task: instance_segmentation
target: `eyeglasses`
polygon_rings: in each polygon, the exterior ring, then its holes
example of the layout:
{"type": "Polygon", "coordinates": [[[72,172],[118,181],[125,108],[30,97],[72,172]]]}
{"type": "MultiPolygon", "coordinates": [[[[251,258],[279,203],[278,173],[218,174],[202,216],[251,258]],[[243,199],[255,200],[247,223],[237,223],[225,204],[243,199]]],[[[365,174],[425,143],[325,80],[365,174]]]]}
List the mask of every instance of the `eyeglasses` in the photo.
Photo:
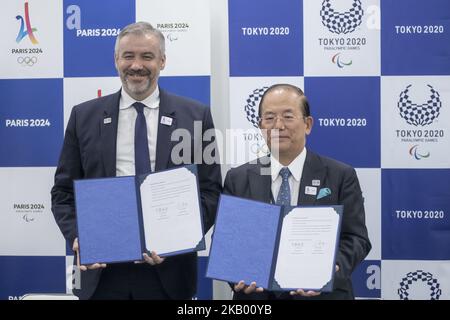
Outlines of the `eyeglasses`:
{"type": "Polygon", "coordinates": [[[301,119],[301,118],[305,119],[308,117],[304,116],[298,116],[294,114],[290,113],[286,113],[281,115],[270,114],[266,114],[261,117],[261,121],[264,125],[271,126],[275,125],[277,120],[280,119],[284,124],[288,125],[293,123],[297,120],[301,119]]]}

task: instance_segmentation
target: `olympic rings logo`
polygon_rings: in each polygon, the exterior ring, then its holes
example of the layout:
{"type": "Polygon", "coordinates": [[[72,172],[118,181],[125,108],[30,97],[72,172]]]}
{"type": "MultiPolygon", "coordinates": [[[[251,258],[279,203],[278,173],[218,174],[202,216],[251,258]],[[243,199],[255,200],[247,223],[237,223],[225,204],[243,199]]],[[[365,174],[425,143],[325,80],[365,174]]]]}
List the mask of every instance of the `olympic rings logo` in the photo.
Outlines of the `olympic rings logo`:
{"type": "Polygon", "coordinates": [[[253,154],[258,156],[259,157],[266,156],[270,153],[270,149],[268,148],[267,144],[263,143],[261,145],[258,141],[250,146],[250,149],[253,154]]]}
{"type": "Polygon", "coordinates": [[[37,57],[33,56],[34,57],[19,57],[17,58],[17,62],[23,66],[32,66],[37,63],[37,57]]]}

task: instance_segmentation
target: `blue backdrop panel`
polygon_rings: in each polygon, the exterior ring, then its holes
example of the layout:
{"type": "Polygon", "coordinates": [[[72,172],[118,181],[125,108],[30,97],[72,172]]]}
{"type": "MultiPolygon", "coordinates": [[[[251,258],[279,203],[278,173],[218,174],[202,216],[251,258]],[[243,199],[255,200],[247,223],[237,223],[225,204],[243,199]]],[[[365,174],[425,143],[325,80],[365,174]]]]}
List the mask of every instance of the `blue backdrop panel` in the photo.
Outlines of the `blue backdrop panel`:
{"type": "Polygon", "coordinates": [[[303,74],[303,22],[302,18],[303,6],[302,1],[282,0],[277,1],[267,0],[249,0],[245,1],[235,0],[230,0],[229,5],[230,71],[230,76],[298,76],[303,74]]]}
{"type": "Polygon", "coordinates": [[[360,168],[380,167],[380,77],[305,77],[305,92],[309,100],[312,115],[315,120],[312,133],[307,139],[312,150],[334,158],[360,168]]]}
{"type": "Polygon", "coordinates": [[[15,299],[27,293],[66,293],[65,263],[65,256],[48,257],[0,256],[0,274],[2,275],[0,285],[0,299],[15,299]]]}
{"type": "Polygon", "coordinates": [[[177,77],[162,76],[159,81],[161,88],[169,91],[175,94],[188,97],[199,101],[208,106],[210,105],[210,76],[175,76],[177,77]]]}
{"type": "Polygon", "coordinates": [[[205,278],[208,259],[208,257],[204,256],[202,256],[198,258],[198,266],[197,273],[198,277],[197,286],[197,293],[194,297],[194,299],[203,300],[211,300],[213,297],[213,283],[211,279],[207,278],[205,278]]]}
{"type": "Polygon", "coordinates": [[[449,4],[448,0],[383,0],[381,4],[381,31],[382,75],[450,75],[450,31],[449,4]]]}
{"type": "Polygon", "coordinates": [[[437,170],[382,169],[382,259],[437,260],[450,259],[450,251],[448,247],[450,240],[450,218],[448,214],[450,210],[450,169],[437,170]]]}
{"type": "Polygon", "coordinates": [[[63,138],[63,98],[62,93],[63,79],[25,79],[23,80],[0,80],[0,92],[2,92],[2,105],[0,109],[0,136],[2,140],[0,144],[0,166],[6,167],[37,166],[56,166],[63,138]]]}
{"type": "Polygon", "coordinates": [[[135,21],[135,0],[111,0],[107,2],[100,1],[96,2],[88,0],[64,0],[65,15],[64,34],[64,77],[75,77],[116,76],[117,72],[115,68],[113,50],[116,38],[121,29],[125,26],[135,21]]]}
{"type": "Polygon", "coordinates": [[[352,275],[353,287],[355,296],[359,297],[376,298],[381,298],[381,281],[380,277],[381,271],[381,260],[364,260],[354,271],[352,275]]]}

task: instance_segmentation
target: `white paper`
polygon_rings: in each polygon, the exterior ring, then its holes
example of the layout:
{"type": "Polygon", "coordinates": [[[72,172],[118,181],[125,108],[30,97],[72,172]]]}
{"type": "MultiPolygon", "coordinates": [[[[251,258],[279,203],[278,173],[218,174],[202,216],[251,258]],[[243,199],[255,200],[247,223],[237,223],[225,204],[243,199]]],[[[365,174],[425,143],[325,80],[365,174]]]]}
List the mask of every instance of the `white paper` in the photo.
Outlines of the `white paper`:
{"type": "Polygon", "coordinates": [[[178,251],[195,248],[202,238],[201,216],[197,183],[196,176],[186,168],[177,169],[160,172],[148,175],[140,187],[142,208],[146,248],[151,251],[155,251],[159,255],[169,254],[178,251]]]}
{"type": "Polygon", "coordinates": [[[303,208],[294,208],[284,217],[281,234],[277,261],[275,273],[275,281],[279,284],[281,288],[291,288],[314,289],[319,290],[332,279],[332,274],[335,270],[334,261],[335,249],[339,224],[339,216],[332,207],[307,207],[303,208]]]}

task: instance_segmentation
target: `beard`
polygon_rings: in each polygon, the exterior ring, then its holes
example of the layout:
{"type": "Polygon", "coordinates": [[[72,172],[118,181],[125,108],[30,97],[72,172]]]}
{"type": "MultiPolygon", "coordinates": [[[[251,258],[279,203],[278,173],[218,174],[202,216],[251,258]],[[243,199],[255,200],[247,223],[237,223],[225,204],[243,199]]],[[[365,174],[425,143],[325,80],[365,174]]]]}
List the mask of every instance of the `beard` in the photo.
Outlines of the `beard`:
{"type": "Polygon", "coordinates": [[[151,72],[145,68],[144,70],[134,71],[130,70],[126,70],[121,76],[123,86],[126,88],[129,93],[139,96],[145,94],[151,87],[151,72]],[[130,78],[134,76],[139,76],[145,78],[137,81],[130,78]]]}

